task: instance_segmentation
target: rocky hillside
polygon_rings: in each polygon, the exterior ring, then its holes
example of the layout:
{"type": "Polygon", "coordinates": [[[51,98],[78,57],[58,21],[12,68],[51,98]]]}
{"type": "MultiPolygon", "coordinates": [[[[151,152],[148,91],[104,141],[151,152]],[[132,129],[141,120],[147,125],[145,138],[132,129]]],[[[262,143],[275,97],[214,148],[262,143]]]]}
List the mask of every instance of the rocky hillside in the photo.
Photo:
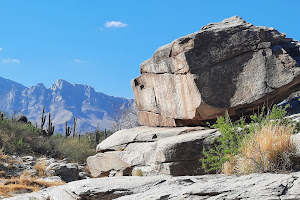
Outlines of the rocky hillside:
{"type": "Polygon", "coordinates": [[[90,86],[78,84],[72,84],[64,80],[57,80],[50,88],[46,88],[42,83],[36,85],[29,88],[10,80],[0,77],[0,110],[9,114],[20,112],[24,115],[27,116],[30,121],[40,123],[40,119],[43,107],[44,105],[46,113],[50,111],[56,131],[63,131],[65,121],[70,121],[70,126],[72,123],[72,119],[74,116],[78,117],[77,126],[77,130],[81,130],[82,133],[89,131],[94,131],[99,123],[100,129],[109,128],[114,120],[121,110],[129,108],[133,105],[134,100],[106,95],[100,92],[96,92],[94,88],[90,86]]]}

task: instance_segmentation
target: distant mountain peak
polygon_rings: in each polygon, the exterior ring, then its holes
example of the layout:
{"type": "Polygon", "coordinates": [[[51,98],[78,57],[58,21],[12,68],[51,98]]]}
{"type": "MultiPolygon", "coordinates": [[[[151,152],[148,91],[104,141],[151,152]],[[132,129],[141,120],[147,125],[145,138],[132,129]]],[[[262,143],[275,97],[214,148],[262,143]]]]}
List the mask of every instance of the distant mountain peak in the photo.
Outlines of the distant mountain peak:
{"type": "Polygon", "coordinates": [[[45,85],[43,83],[39,83],[34,87],[41,88],[45,88],[46,89],[45,85]]]}
{"type": "Polygon", "coordinates": [[[12,114],[16,111],[21,111],[31,122],[40,124],[40,120],[43,106],[45,106],[46,112],[51,112],[51,118],[55,126],[56,131],[63,132],[65,122],[68,121],[72,126],[72,117],[78,117],[77,128],[83,132],[94,131],[99,123],[100,129],[109,128],[118,113],[119,110],[130,108],[133,104],[134,100],[117,97],[109,96],[100,92],[96,92],[92,86],[79,84],[72,84],[62,79],[58,79],[48,90],[43,83],[39,83],[36,85],[29,88],[10,80],[0,77],[0,111],[7,112],[8,114],[12,114]]]}
{"type": "Polygon", "coordinates": [[[61,79],[59,79],[53,84],[56,88],[61,89],[64,87],[69,87],[74,86],[74,85],[65,80],[61,79]]]}

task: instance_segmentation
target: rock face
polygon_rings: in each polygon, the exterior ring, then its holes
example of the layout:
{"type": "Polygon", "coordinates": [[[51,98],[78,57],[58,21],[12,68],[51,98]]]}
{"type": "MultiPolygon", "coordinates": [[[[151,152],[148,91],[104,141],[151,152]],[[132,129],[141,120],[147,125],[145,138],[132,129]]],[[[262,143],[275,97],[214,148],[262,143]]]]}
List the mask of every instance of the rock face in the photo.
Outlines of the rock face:
{"type": "Polygon", "coordinates": [[[79,181],[75,181],[61,186],[53,187],[34,193],[17,196],[9,199],[14,200],[49,200],[59,200],[63,199],[68,200],[105,199],[109,200],[113,199],[124,200],[147,200],[170,199],[174,200],[191,199],[199,200],[206,199],[242,199],[253,200],[261,199],[284,200],[300,199],[300,172],[288,174],[253,174],[245,176],[234,176],[216,175],[194,176],[175,177],[165,176],[143,177],[117,177],[90,179],[79,181]]]}
{"type": "Polygon", "coordinates": [[[192,175],[203,174],[204,172],[201,168],[201,162],[198,160],[203,157],[202,152],[204,147],[210,147],[212,139],[220,134],[215,129],[205,130],[201,127],[185,127],[169,128],[147,127],[137,127],[137,128],[122,130],[115,133],[99,144],[97,147],[98,154],[87,159],[87,163],[93,177],[112,176],[141,175],[145,176],[162,174],[178,176],[183,175],[192,175]]]}
{"type": "Polygon", "coordinates": [[[139,120],[141,125],[154,126],[169,126],[200,125],[210,120],[215,120],[217,116],[224,115],[227,109],[231,117],[237,117],[252,112],[264,104],[279,103],[292,93],[300,90],[300,43],[289,38],[284,34],[272,28],[251,25],[239,17],[235,16],[218,23],[213,23],[202,27],[200,31],[180,38],[158,49],[150,59],[142,63],[140,67],[141,75],[132,81],[132,86],[134,91],[137,109],[139,110],[139,120]]]}

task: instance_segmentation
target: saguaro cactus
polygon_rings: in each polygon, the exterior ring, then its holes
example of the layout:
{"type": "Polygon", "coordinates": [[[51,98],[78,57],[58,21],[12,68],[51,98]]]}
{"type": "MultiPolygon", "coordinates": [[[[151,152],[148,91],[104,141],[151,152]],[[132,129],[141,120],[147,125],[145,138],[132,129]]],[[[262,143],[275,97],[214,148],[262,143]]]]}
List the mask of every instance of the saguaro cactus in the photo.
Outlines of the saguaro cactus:
{"type": "Polygon", "coordinates": [[[54,134],[54,128],[56,128],[52,125],[50,112],[49,111],[48,125],[47,136],[50,136],[54,134]]]}
{"type": "Polygon", "coordinates": [[[71,132],[71,130],[69,126],[68,128],[67,122],[66,120],[65,127],[65,135],[66,137],[70,136],[71,132]]]}
{"type": "Polygon", "coordinates": [[[73,138],[75,136],[76,126],[77,121],[77,117],[75,118],[74,116],[73,129],[73,136],[72,134],[73,138]]]}
{"type": "Polygon", "coordinates": [[[100,136],[99,127],[99,122],[97,125],[97,128],[95,132],[96,140],[97,145],[98,144],[100,140],[100,136]]]}
{"type": "Polygon", "coordinates": [[[3,114],[0,110],[0,118],[2,122],[4,118],[4,112],[3,114]]]}
{"type": "Polygon", "coordinates": [[[78,139],[80,142],[81,136],[81,129],[78,134],[78,139]]]}
{"type": "Polygon", "coordinates": [[[45,106],[43,106],[43,108],[41,120],[41,130],[43,130],[43,127],[45,123],[46,119],[45,110],[45,106]]]}

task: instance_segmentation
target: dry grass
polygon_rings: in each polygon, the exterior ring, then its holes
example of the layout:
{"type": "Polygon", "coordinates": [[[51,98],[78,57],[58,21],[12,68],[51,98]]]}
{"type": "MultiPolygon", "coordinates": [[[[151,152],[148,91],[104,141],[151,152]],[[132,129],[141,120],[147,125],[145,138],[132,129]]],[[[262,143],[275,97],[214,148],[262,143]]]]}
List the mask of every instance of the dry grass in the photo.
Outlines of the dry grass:
{"type": "Polygon", "coordinates": [[[90,174],[91,174],[90,170],[87,164],[85,167],[85,171],[90,174]]]}
{"type": "Polygon", "coordinates": [[[41,177],[45,177],[46,175],[46,174],[45,170],[47,166],[46,167],[46,163],[45,160],[43,160],[41,161],[36,163],[33,167],[36,171],[37,170],[39,176],[41,177]]]}
{"type": "MultiPolygon", "coordinates": [[[[38,177],[31,177],[30,171],[24,170],[22,175],[18,177],[16,177],[9,179],[2,179],[3,185],[0,184],[0,196],[10,197],[15,195],[19,193],[20,192],[35,192],[41,189],[54,186],[65,184],[64,182],[49,182],[38,180],[39,177],[44,177],[46,176],[45,172],[46,166],[45,161],[42,161],[37,163],[34,167],[34,169],[38,171],[38,177]]],[[[10,163],[15,163],[16,161],[9,156],[4,154],[2,150],[0,150],[0,162],[9,164],[7,168],[13,168],[13,165],[10,163]]],[[[0,177],[5,175],[5,171],[0,171],[0,177]]]]}
{"type": "Polygon", "coordinates": [[[132,176],[143,176],[143,173],[141,169],[138,169],[132,172],[132,176]]]}
{"type": "Polygon", "coordinates": [[[18,177],[7,180],[6,184],[4,185],[0,185],[0,196],[5,196],[7,197],[14,196],[14,192],[16,192],[20,190],[24,190],[30,192],[35,192],[41,189],[49,187],[61,185],[66,184],[63,182],[49,182],[38,180],[38,178],[36,177],[30,177],[30,173],[26,171],[24,171],[23,175],[22,175],[18,177]]]}
{"type": "Polygon", "coordinates": [[[6,155],[4,154],[2,149],[0,149],[0,163],[14,163],[17,161],[12,158],[10,157],[12,156],[6,155]]]}
{"type": "Polygon", "coordinates": [[[230,175],[234,173],[235,172],[236,160],[233,154],[228,155],[227,156],[229,159],[229,161],[225,162],[222,167],[222,173],[228,175],[230,175]]]}
{"type": "Polygon", "coordinates": [[[296,145],[291,139],[294,127],[290,126],[285,126],[273,125],[271,124],[264,127],[259,131],[245,139],[240,154],[234,157],[231,157],[228,162],[223,165],[223,172],[227,174],[237,173],[240,174],[248,174],[257,172],[261,173],[266,172],[270,172],[287,171],[291,165],[290,156],[296,152],[296,145]]]}

